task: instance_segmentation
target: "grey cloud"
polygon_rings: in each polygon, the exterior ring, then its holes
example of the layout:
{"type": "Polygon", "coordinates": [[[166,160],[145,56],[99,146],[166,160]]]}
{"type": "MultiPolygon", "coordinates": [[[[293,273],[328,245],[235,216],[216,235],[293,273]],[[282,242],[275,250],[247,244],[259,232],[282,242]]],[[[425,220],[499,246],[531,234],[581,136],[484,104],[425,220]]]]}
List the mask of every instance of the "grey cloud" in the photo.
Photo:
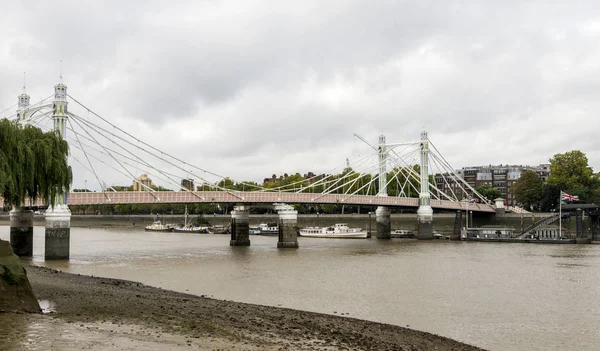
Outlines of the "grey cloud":
{"type": "Polygon", "coordinates": [[[432,2],[381,2],[343,1],[275,2],[192,1],[175,4],[160,2],[72,2],[30,2],[11,7],[4,27],[11,28],[0,36],[2,45],[0,77],[5,83],[0,91],[0,109],[13,105],[20,90],[23,70],[28,72],[28,87],[33,99],[51,94],[58,77],[58,61],[63,58],[63,72],[71,94],[117,124],[126,120],[144,126],[141,136],[174,154],[230,172],[233,178],[252,176],[260,179],[275,170],[242,171],[231,165],[249,165],[253,160],[284,168],[290,160],[297,160],[299,169],[312,168],[314,159],[321,155],[342,160],[356,148],[353,132],[374,139],[382,130],[391,141],[415,140],[424,126],[446,149],[455,167],[476,163],[530,163],[548,159],[552,154],[578,147],[589,153],[592,166],[600,162],[597,146],[583,130],[579,141],[554,140],[555,133],[545,125],[579,109],[578,122],[594,126],[600,66],[597,36],[593,23],[600,17],[600,6],[593,2],[559,5],[533,4],[514,1],[459,4],[432,2]],[[161,138],[172,124],[189,128],[212,128],[210,133],[178,145],[177,138],[161,138]],[[478,144],[463,148],[466,135],[478,144]]]}

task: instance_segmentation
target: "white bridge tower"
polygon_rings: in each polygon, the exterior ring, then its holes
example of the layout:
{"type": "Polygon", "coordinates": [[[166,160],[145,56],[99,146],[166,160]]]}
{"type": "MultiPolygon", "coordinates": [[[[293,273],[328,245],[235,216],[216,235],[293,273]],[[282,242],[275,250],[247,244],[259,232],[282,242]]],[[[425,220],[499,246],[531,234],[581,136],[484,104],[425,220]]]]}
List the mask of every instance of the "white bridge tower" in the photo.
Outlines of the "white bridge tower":
{"type": "Polygon", "coordinates": [[[420,183],[419,206],[417,211],[418,223],[418,239],[433,239],[433,211],[430,204],[429,177],[428,161],[429,151],[429,143],[427,133],[426,131],[422,131],[421,135],[420,152],[420,183]]]}

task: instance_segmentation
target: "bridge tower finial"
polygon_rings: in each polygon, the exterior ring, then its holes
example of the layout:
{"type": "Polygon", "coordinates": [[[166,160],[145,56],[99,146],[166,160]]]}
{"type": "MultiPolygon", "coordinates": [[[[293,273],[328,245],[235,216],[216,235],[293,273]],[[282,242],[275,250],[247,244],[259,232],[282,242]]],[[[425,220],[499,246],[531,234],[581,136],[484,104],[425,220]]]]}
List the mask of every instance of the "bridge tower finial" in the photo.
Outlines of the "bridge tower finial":
{"type": "Polygon", "coordinates": [[[18,111],[17,109],[18,120],[20,124],[25,123],[25,122],[27,111],[30,105],[30,97],[27,93],[26,91],[25,76],[25,72],[23,72],[23,89],[22,93],[18,96],[18,111]]]}
{"type": "Polygon", "coordinates": [[[60,67],[59,82],[61,84],[63,84],[62,66],[62,58],[60,61],[60,67]]]}

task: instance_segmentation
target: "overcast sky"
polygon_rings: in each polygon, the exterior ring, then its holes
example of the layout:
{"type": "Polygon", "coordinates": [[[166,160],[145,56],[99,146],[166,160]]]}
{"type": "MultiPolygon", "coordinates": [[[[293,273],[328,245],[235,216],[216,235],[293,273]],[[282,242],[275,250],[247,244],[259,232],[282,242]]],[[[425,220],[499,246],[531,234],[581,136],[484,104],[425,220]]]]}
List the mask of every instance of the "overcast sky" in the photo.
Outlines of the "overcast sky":
{"type": "MultiPolygon", "coordinates": [[[[586,153],[595,172],[600,168],[598,115],[600,110],[600,3],[593,1],[561,5],[524,4],[520,1],[496,1],[472,5],[454,5],[444,1],[239,1],[43,1],[11,2],[3,7],[0,41],[0,111],[15,104],[26,72],[27,88],[34,102],[52,94],[61,69],[70,94],[99,114],[159,148],[199,166],[239,180],[261,180],[271,174],[325,172],[345,161],[374,151],[352,135],[356,133],[375,143],[382,131],[390,142],[418,140],[422,128],[454,167],[485,164],[540,164],[555,154],[578,148],[586,153]]],[[[75,186],[81,185],[83,177],[75,173],[75,186]]],[[[14,107],[1,115],[14,113],[14,107]]]]}

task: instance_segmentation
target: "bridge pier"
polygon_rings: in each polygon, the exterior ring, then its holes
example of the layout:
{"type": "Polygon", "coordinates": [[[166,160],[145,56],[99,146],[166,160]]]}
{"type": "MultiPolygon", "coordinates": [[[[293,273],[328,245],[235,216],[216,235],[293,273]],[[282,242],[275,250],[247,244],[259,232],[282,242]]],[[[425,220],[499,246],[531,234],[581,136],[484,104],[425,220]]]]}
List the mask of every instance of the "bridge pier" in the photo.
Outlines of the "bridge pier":
{"type": "Polygon", "coordinates": [[[428,240],[433,239],[433,211],[431,207],[425,207],[421,206],[417,211],[418,223],[418,233],[417,238],[421,240],[428,240]]]}
{"type": "Polygon", "coordinates": [[[375,212],[376,214],[376,225],[377,231],[376,235],[377,239],[391,239],[391,211],[388,207],[382,206],[378,206],[375,212]]]}
{"type": "Polygon", "coordinates": [[[45,216],[45,260],[52,260],[69,259],[70,253],[70,227],[71,213],[67,205],[62,204],[58,204],[53,207],[49,207],[45,216]]]}
{"type": "Polygon", "coordinates": [[[453,231],[451,237],[450,235],[450,240],[459,240],[461,239],[462,219],[462,211],[458,210],[455,215],[455,219],[453,231]]]}
{"type": "Polygon", "coordinates": [[[230,246],[250,246],[249,231],[249,210],[245,206],[241,205],[239,206],[235,206],[233,211],[231,211],[232,220],[231,225],[231,235],[230,246]]]}
{"type": "Polygon", "coordinates": [[[297,216],[298,212],[291,207],[293,206],[286,205],[286,208],[278,211],[279,215],[279,234],[277,246],[279,248],[298,248],[297,231],[297,216]]]}
{"type": "Polygon", "coordinates": [[[20,257],[32,257],[33,249],[33,211],[20,208],[13,208],[10,212],[10,244],[14,253],[20,257]]]}

